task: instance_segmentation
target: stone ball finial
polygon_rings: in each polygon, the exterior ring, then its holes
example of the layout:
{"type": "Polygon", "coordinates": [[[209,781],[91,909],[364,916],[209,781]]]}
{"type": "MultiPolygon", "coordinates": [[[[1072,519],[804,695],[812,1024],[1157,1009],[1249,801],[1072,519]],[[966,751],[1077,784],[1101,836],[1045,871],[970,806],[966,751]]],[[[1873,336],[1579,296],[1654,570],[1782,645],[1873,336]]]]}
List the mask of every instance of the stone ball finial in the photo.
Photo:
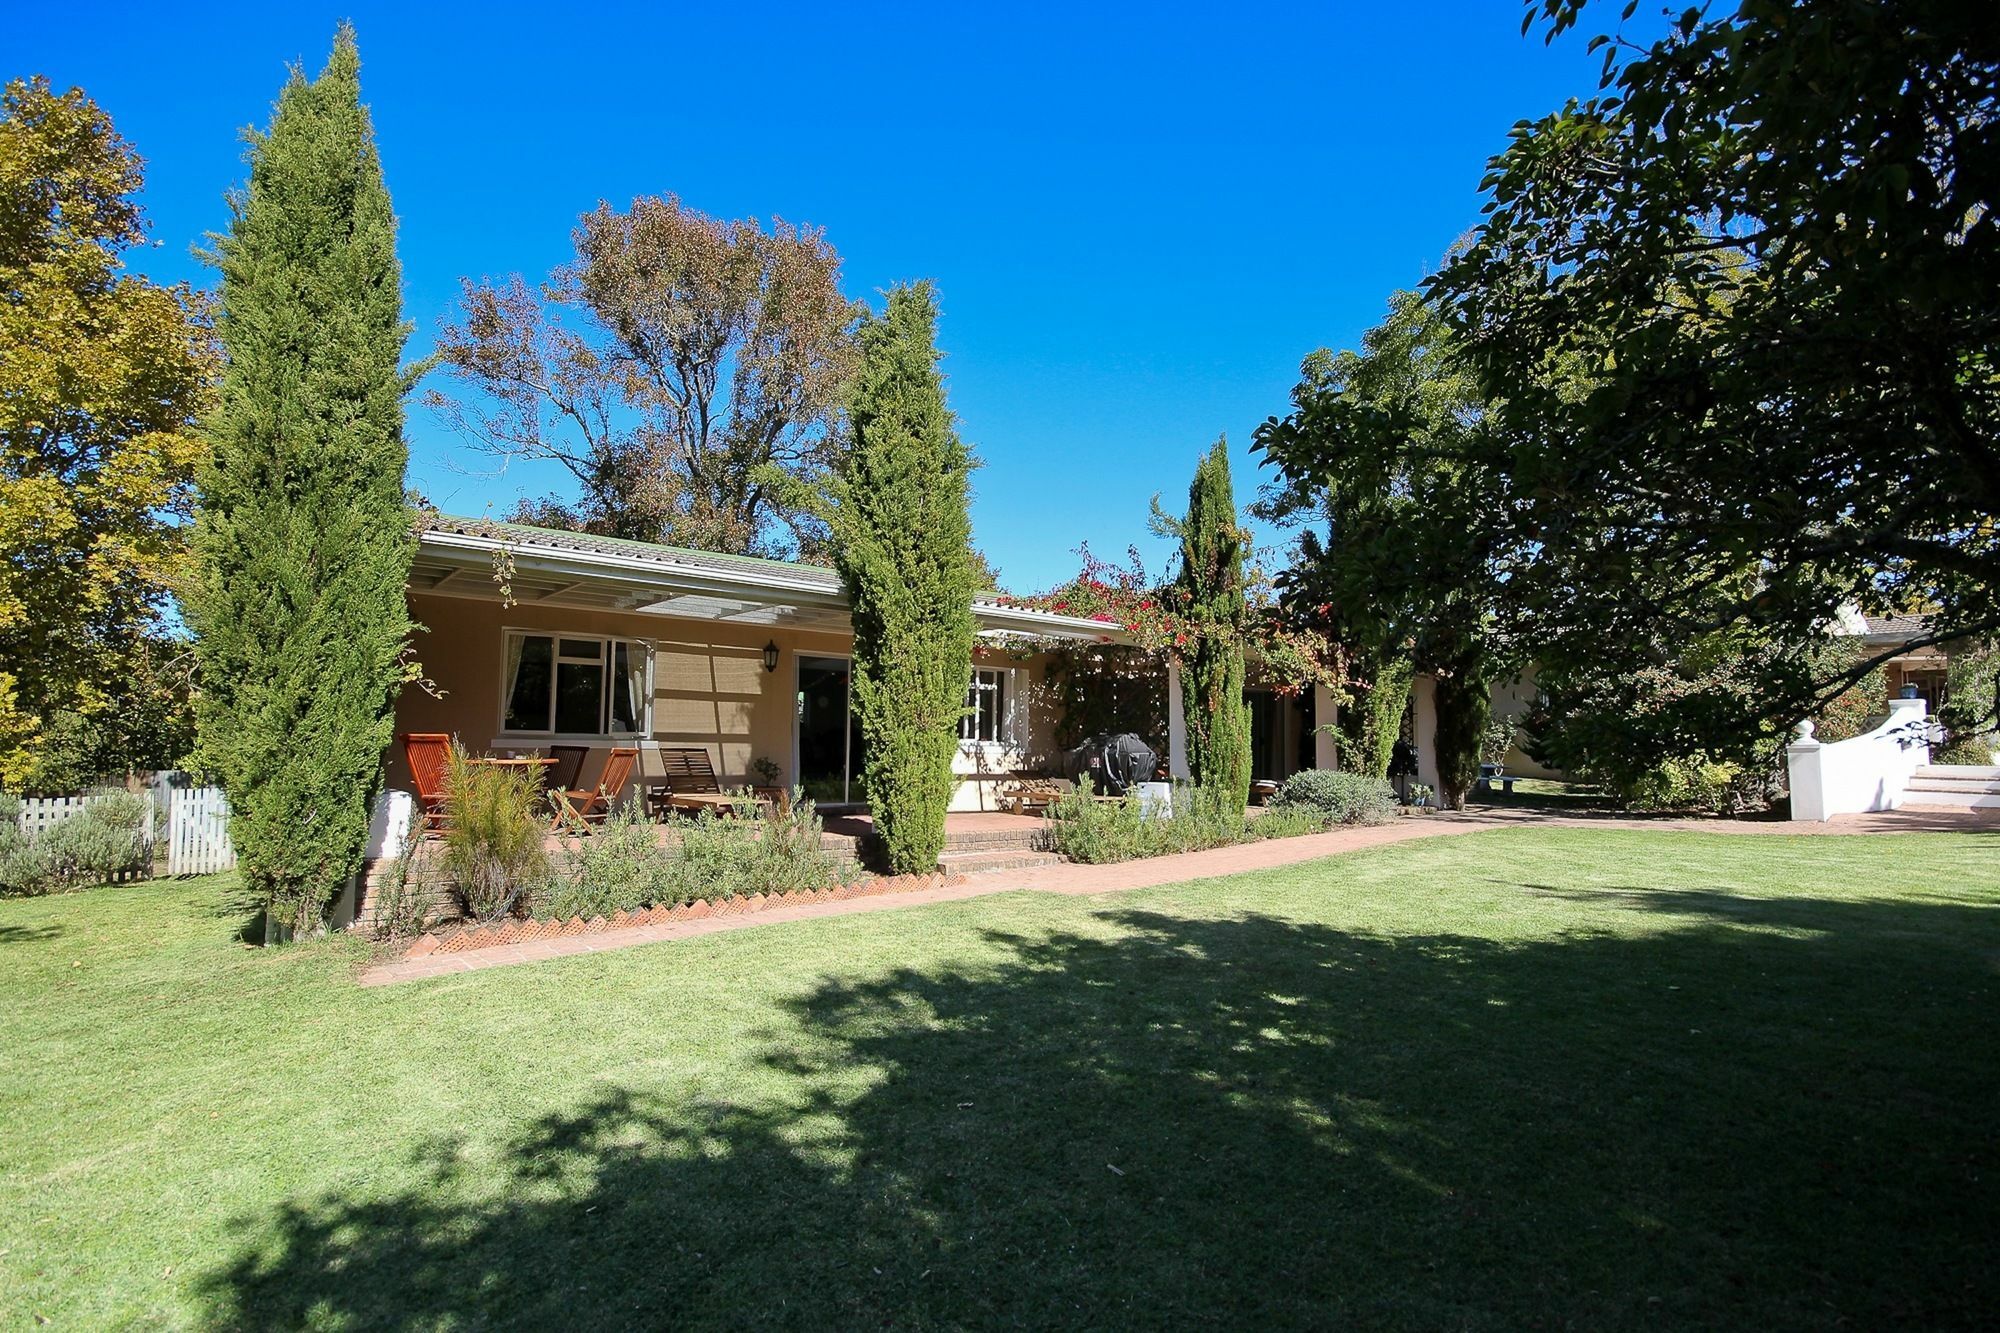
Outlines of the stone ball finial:
{"type": "Polygon", "coordinates": [[[1809,741],[1813,739],[1816,728],[1814,722],[1810,719],[1804,719],[1796,726],[1795,743],[1809,741]]]}

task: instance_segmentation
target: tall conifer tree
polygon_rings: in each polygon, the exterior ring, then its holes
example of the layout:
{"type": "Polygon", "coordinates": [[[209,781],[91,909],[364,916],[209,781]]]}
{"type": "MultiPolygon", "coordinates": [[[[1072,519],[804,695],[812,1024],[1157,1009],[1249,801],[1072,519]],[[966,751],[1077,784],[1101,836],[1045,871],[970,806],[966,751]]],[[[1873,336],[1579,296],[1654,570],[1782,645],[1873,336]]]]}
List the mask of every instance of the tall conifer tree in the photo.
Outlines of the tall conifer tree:
{"type": "Polygon", "coordinates": [[[852,448],[836,484],[835,557],[853,605],[855,706],[865,741],[864,784],[891,870],[915,874],[935,869],[943,847],[945,815],[954,784],[951,764],[964,711],[974,629],[970,601],[976,583],[969,514],[970,454],[957,435],[946,401],[935,342],[936,302],[928,283],[891,289],[883,315],[866,319],[861,329],[862,368],[851,397],[852,448]]]}
{"type": "Polygon", "coordinates": [[[1196,632],[1182,671],[1190,771],[1196,783],[1231,792],[1247,803],[1249,793],[1251,757],[1249,709],[1245,699],[1244,629],[1247,616],[1243,535],[1234,501],[1226,440],[1219,439],[1198,466],[1190,489],[1187,516],[1178,526],[1182,543],[1180,589],[1186,613],[1196,632]]]}
{"type": "Polygon", "coordinates": [[[342,24],[324,72],[310,82],[296,68],[280,95],[267,133],[251,135],[249,188],[232,200],[233,224],[215,252],[222,278],[217,328],[227,359],[218,407],[207,426],[214,456],[202,479],[196,538],[198,581],[186,609],[199,637],[203,758],[219,773],[232,804],[234,837],[245,879],[267,897],[267,940],[318,929],[333,898],[360,866],[411,627],[404,593],[415,541],[404,493],[402,319],[392,211],[359,85],[359,60],[352,28],[342,24]]]}

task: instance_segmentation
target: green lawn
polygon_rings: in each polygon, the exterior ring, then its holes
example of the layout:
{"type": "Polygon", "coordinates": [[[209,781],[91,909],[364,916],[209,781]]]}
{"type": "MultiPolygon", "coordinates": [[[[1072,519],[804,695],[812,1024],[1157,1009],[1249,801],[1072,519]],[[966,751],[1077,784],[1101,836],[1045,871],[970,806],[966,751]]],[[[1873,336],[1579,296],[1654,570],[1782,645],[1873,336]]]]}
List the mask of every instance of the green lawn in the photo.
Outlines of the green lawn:
{"type": "Polygon", "coordinates": [[[381,990],[351,985],[362,950],[346,940],[267,954],[236,943],[249,909],[226,879],[0,903],[0,1325],[296,1327],[614,1327],[682,1322],[871,1326],[1343,1322],[1399,1327],[1973,1325],[2000,1305],[2000,834],[1830,838],[1517,829],[1416,842],[1276,872],[1082,900],[1028,894],[766,928],[381,990]]]}

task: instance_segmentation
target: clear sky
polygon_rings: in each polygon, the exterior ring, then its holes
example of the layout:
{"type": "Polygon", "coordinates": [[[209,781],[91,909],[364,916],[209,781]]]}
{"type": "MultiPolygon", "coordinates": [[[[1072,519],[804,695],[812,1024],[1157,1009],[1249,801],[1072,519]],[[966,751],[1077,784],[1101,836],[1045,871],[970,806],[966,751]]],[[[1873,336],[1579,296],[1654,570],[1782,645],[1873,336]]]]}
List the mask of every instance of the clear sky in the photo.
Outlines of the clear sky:
{"type": "MultiPolygon", "coordinates": [[[[285,4],[0,4],[0,75],[38,72],[91,93],[148,161],[146,204],[158,244],[133,262],[162,280],[212,281],[190,249],[227,219],[223,192],[242,179],[240,128],[264,124],[290,61],[318,70],[339,17],[357,25],[365,86],[398,214],[412,355],[422,355],[462,276],[542,275],[568,255],[572,222],[595,203],[670,191],[707,213],[819,224],[843,257],[847,293],[869,298],[894,281],[928,277],[939,285],[951,403],[985,467],[975,476],[975,536],[1014,590],[1045,588],[1075,570],[1078,541],[1113,556],[1135,541],[1159,570],[1167,548],[1144,531],[1150,496],[1180,505],[1198,453],[1225,431],[1237,451],[1239,501],[1255,491],[1251,430],[1283,409],[1301,359],[1317,346],[1352,346],[1396,287],[1414,285],[1477,216],[1481,170],[1515,123],[1594,90],[1598,65],[1576,33],[1548,48],[1513,0],[1309,5],[877,6],[696,3],[444,6],[295,0],[285,4]]],[[[497,512],[558,482],[548,470],[516,467],[502,475],[412,403],[412,482],[447,511],[497,512]]],[[[1583,25],[1615,23],[1619,6],[1605,3],[1583,25]]]]}

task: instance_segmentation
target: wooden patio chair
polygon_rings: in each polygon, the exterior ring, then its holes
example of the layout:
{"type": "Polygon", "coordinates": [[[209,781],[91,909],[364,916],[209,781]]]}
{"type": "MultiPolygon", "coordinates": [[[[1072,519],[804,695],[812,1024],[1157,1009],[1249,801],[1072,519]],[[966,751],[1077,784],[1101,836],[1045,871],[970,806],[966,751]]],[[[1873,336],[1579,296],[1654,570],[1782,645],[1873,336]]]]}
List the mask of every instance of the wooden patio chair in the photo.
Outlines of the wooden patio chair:
{"type": "Polygon", "coordinates": [[[611,750],[598,785],[592,789],[559,789],[555,791],[556,825],[585,828],[604,823],[610,812],[612,804],[628,782],[639,753],[637,747],[616,747],[611,750]]]}
{"type": "MultiPolygon", "coordinates": [[[[649,780],[650,802],[654,813],[663,815],[671,811],[697,811],[706,808],[721,814],[734,813],[748,798],[723,792],[707,748],[697,746],[660,749],[661,773],[649,780]]],[[[755,798],[760,806],[768,803],[761,798],[755,798]]]]}
{"type": "Polygon", "coordinates": [[[590,752],[589,747],[580,745],[552,745],[548,747],[549,757],[558,761],[545,772],[543,784],[546,791],[552,794],[571,791],[579,787],[582,768],[590,752]]]}
{"type": "Polygon", "coordinates": [[[452,740],[450,734],[428,733],[406,733],[401,736],[423,818],[423,833],[430,837],[443,833],[446,813],[446,777],[452,740]]]}

